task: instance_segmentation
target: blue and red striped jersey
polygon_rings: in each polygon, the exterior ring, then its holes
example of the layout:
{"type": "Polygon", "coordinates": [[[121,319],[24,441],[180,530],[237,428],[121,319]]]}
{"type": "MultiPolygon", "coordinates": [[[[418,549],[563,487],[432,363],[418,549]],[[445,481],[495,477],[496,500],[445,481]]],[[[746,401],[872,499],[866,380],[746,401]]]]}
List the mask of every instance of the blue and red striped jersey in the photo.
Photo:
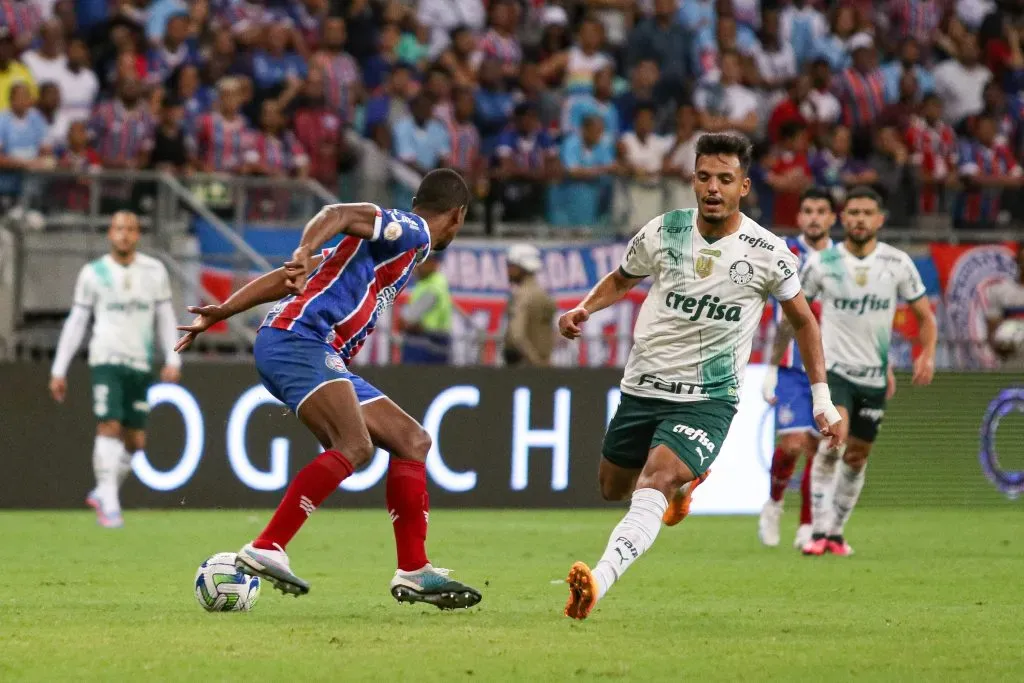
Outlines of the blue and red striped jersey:
{"type": "Polygon", "coordinates": [[[377,207],[373,235],[369,241],[346,235],[336,247],[324,251],[324,259],[308,277],[306,286],[301,294],[288,296],[277,303],[267,317],[262,326],[292,331],[302,337],[322,341],[333,347],[346,362],[353,358],[376,325],[379,315],[389,307],[409,281],[414,267],[429,255],[430,237],[426,220],[412,213],[377,207]]]}
{"type": "MultiPolygon", "coordinates": [[[[794,339],[791,339],[786,350],[779,363],[779,367],[789,368],[795,370],[804,371],[804,366],[800,355],[799,348],[794,339]]],[[[787,237],[785,241],[791,252],[798,256],[801,270],[806,261],[814,250],[808,245],[803,235],[795,237],[787,237]]],[[[776,324],[780,323],[783,315],[781,306],[775,301],[774,308],[775,320],[776,324]]],[[[812,302],[812,308],[820,321],[820,304],[812,302]]],[[[826,249],[833,246],[833,242],[830,238],[825,247],[826,249]]]]}

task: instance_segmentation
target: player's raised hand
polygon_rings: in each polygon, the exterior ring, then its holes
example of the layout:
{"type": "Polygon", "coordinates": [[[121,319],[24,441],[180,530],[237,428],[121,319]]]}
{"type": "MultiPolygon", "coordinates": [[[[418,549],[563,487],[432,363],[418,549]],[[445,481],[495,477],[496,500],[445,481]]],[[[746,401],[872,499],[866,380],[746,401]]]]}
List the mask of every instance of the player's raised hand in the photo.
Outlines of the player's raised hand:
{"type": "Polygon", "coordinates": [[[560,316],[558,323],[560,333],[568,339],[577,339],[582,333],[581,324],[589,319],[589,312],[585,309],[581,307],[577,307],[560,316]]]}
{"type": "Polygon", "coordinates": [[[914,361],[912,383],[915,385],[927,385],[931,383],[934,375],[934,359],[923,353],[914,361]]]}
{"type": "Polygon", "coordinates": [[[51,377],[49,384],[49,390],[54,401],[58,403],[63,403],[66,397],[67,391],[67,383],[66,378],[60,377],[51,377]]]}
{"type": "Polygon", "coordinates": [[[286,262],[284,266],[286,277],[285,285],[293,294],[300,294],[305,286],[306,280],[311,268],[311,256],[307,248],[300,246],[293,253],[292,259],[286,262]]]}
{"type": "Polygon", "coordinates": [[[197,316],[191,324],[178,326],[177,330],[187,333],[176,343],[174,351],[180,353],[188,349],[197,337],[215,323],[228,317],[220,305],[190,306],[187,310],[197,316]]]}

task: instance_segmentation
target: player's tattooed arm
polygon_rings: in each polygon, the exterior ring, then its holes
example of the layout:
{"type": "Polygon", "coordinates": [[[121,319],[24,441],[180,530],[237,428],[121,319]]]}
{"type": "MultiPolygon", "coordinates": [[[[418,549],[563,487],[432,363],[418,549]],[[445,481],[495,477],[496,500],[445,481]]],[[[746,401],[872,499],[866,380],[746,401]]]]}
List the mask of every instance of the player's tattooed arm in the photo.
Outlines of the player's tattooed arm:
{"type": "Polygon", "coordinates": [[[564,314],[560,317],[558,322],[560,334],[569,339],[577,339],[582,333],[580,327],[582,323],[586,321],[592,313],[602,310],[618,302],[634,287],[644,278],[631,276],[620,268],[608,274],[596,285],[592,289],[578,306],[564,314]]]}
{"type": "Polygon", "coordinates": [[[291,260],[284,264],[286,276],[287,293],[300,293],[305,285],[306,278],[313,268],[310,260],[326,242],[341,234],[351,235],[363,239],[374,239],[378,213],[377,205],[366,203],[330,204],[322,208],[305,226],[298,246],[294,252],[291,260]]]}

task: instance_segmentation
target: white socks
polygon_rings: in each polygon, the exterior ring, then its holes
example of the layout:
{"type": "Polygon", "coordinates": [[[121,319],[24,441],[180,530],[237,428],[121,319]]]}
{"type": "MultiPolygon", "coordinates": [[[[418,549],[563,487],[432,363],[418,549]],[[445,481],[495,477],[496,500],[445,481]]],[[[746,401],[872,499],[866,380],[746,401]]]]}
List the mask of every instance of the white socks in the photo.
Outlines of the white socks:
{"type": "Polygon", "coordinates": [[[826,534],[830,529],[835,488],[836,468],[837,462],[841,457],[845,447],[833,450],[829,448],[827,443],[823,440],[813,461],[811,476],[813,534],[826,534]]]}
{"type": "Polygon", "coordinates": [[[830,536],[842,536],[845,524],[849,518],[855,506],[864,485],[865,479],[866,465],[858,471],[853,470],[847,463],[840,461],[839,466],[839,474],[836,482],[833,503],[833,513],[834,517],[831,523],[831,527],[828,532],[830,536]]]}
{"type": "Polygon", "coordinates": [[[630,509],[611,534],[606,550],[593,571],[598,587],[598,599],[602,598],[633,562],[652,546],[661,528],[663,516],[668,505],[668,501],[662,493],[654,488],[637,489],[632,495],[630,509]]]}
{"type": "Polygon", "coordinates": [[[133,458],[133,454],[129,453],[126,449],[122,448],[122,455],[117,468],[117,486],[119,490],[132,471],[132,467],[131,463],[133,458]]]}
{"type": "Polygon", "coordinates": [[[120,513],[120,506],[118,494],[119,482],[119,472],[122,461],[128,457],[121,439],[103,436],[95,436],[93,462],[94,472],[97,484],[96,492],[106,514],[120,513]]]}

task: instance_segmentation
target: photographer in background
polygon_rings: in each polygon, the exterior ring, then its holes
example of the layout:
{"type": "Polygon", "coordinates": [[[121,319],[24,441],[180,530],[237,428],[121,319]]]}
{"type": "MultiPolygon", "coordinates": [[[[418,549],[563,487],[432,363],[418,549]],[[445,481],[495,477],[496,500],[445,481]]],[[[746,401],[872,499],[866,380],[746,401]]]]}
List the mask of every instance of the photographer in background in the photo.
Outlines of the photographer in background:
{"type": "Polygon", "coordinates": [[[508,312],[508,321],[504,343],[504,358],[506,365],[514,366],[526,365],[549,366],[555,338],[554,321],[557,310],[554,300],[542,287],[536,276],[542,266],[540,250],[532,244],[514,244],[507,253],[507,267],[511,290],[508,312]]]}

